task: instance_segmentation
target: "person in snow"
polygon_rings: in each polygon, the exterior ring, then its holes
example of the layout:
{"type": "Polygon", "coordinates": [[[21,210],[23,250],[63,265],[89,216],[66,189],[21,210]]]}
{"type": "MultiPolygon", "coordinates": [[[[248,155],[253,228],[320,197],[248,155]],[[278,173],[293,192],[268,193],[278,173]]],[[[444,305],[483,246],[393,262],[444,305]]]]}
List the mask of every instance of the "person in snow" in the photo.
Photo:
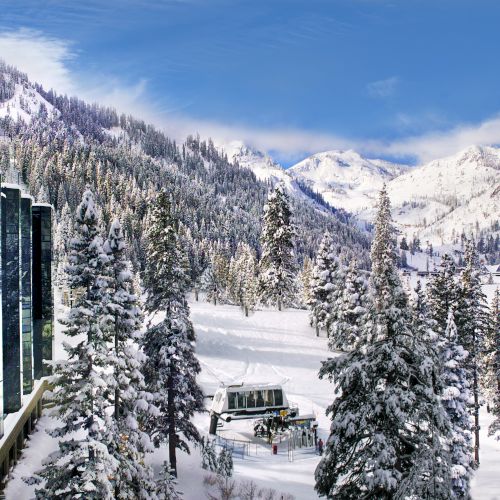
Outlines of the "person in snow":
{"type": "Polygon", "coordinates": [[[319,455],[321,456],[323,452],[323,448],[324,444],[322,439],[320,438],[318,442],[318,447],[319,455]]]}

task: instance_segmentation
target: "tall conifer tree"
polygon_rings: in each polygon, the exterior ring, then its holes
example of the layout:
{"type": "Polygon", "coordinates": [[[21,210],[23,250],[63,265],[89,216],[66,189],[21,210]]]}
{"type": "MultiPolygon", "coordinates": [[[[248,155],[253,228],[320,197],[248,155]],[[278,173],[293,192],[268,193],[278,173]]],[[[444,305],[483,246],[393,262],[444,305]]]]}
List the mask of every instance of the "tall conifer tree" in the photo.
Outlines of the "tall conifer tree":
{"type": "Polygon", "coordinates": [[[319,329],[325,329],[329,334],[334,313],[333,307],[341,293],[340,283],[338,278],[340,265],[338,258],[336,254],[331,235],[326,231],[319,246],[312,274],[311,287],[308,305],[310,312],[311,323],[317,328],[317,334],[319,329]]]}
{"type": "Polygon", "coordinates": [[[453,488],[457,498],[470,498],[470,481],[473,473],[472,452],[472,441],[471,422],[468,407],[470,399],[469,383],[464,365],[468,354],[458,342],[457,330],[454,319],[453,307],[451,307],[448,316],[448,320],[444,338],[441,341],[441,354],[440,358],[441,374],[441,382],[443,386],[441,400],[450,420],[452,431],[450,437],[450,449],[452,468],[452,480],[453,488]]]}
{"type": "Polygon", "coordinates": [[[438,274],[432,277],[426,287],[427,301],[429,305],[429,311],[432,318],[436,323],[434,327],[440,336],[444,336],[447,324],[449,311],[451,307],[456,308],[459,295],[459,288],[455,276],[456,267],[452,257],[447,254],[442,257],[441,265],[441,269],[438,274]]]}
{"type": "Polygon", "coordinates": [[[148,235],[147,262],[144,278],[146,297],[146,311],[150,316],[150,322],[142,341],[144,352],[147,358],[144,368],[145,378],[148,390],[154,394],[154,403],[160,411],[159,415],[148,422],[156,444],[168,441],[170,466],[175,477],[177,474],[176,448],[189,451],[188,441],[200,441],[200,435],[190,420],[195,412],[203,409],[203,395],[196,381],[196,376],[200,371],[200,365],[194,354],[194,330],[190,319],[186,296],[189,285],[189,278],[185,259],[178,240],[178,221],[172,209],[168,194],[162,190],[155,199],[151,210],[148,235]]]}
{"type": "Polygon", "coordinates": [[[449,475],[449,458],[442,446],[443,438],[449,434],[449,424],[435,391],[433,377],[435,363],[434,356],[420,330],[413,331],[413,321],[407,298],[398,274],[395,232],[390,213],[390,204],[385,188],[381,192],[375,227],[375,236],[372,246],[372,274],[370,283],[372,288],[375,325],[368,332],[363,332],[364,340],[352,352],[329,360],[323,364],[320,375],[336,381],[338,396],[327,410],[332,419],[331,430],[324,456],[316,470],[316,490],[329,498],[372,498],[383,499],[406,498],[451,498],[451,485],[449,475]]]}
{"type": "Polygon", "coordinates": [[[108,239],[103,247],[110,259],[111,268],[109,298],[107,302],[107,308],[113,320],[114,347],[109,354],[109,364],[113,371],[115,389],[112,399],[116,424],[114,428],[117,432],[110,451],[114,454],[119,464],[115,480],[115,497],[126,499],[134,498],[147,500],[154,498],[155,486],[151,468],[144,463],[144,454],[153,450],[148,434],[142,430],[144,421],[154,413],[155,408],[151,408],[152,395],[146,392],[144,378],[141,368],[146,359],[137,346],[141,338],[142,315],[137,298],[133,292],[133,276],[130,263],[125,256],[126,246],[121,224],[117,219],[111,223],[108,239]]]}
{"type": "Polygon", "coordinates": [[[500,441],[500,292],[498,287],[495,292],[490,311],[490,317],[488,338],[489,356],[489,360],[488,369],[490,373],[489,379],[491,400],[491,410],[494,416],[494,420],[490,426],[489,431],[489,435],[495,435],[500,441]]]}
{"type": "Polygon", "coordinates": [[[344,284],[338,283],[338,287],[341,292],[334,306],[335,312],[335,320],[332,325],[332,329],[329,339],[329,348],[332,350],[338,349],[345,350],[351,350],[362,338],[362,331],[371,321],[371,306],[367,280],[357,268],[357,263],[354,259],[350,265],[346,274],[344,284]]]}
{"type": "Polygon", "coordinates": [[[103,250],[103,242],[98,232],[99,220],[93,194],[90,190],[86,190],[76,212],[75,233],[70,243],[69,263],[67,267],[69,289],[84,292],[76,301],[64,322],[66,327],[65,334],[77,340],[76,345],[64,344],[68,359],[64,361],[53,362],[54,374],[51,381],[54,387],[52,399],[55,405],[54,413],[62,423],[49,433],[54,437],[60,438],[58,450],[50,455],[40,475],[45,481],[44,487],[36,491],[37,498],[65,499],[69,498],[108,499],[113,497],[114,489],[111,479],[118,469],[118,462],[109,449],[116,434],[116,424],[108,410],[109,405],[108,394],[114,392],[116,386],[106,370],[108,366],[108,346],[112,341],[112,319],[106,308],[106,298],[109,279],[109,259],[103,250]]]}
{"type": "Polygon", "coordinates": [[[479,379],[481,368],[482,353],[484,349],[484,343],[488,320],[486,309],[486,299],[482,290],[478,257],[474,243],[468,239],[466,243],[465,256],[465,267],[460,278],[459,297],[455,314],[455,319],[458,335],[458,341],[468,353],[465,365],[473,398],[471,409],[474,420],[474,458],[477,466],[479,462],[479,422],[480,392],[479,379]]]}
{"type": "Polygon", "coordinates": [[[297,298],[297,288],[295,275],[296,267],[294,252],[294,242],[295,230],[291,220],[292,216],[289,200],[284,185],[280,184],[268,196],[267,204],[264,206],[263,225],[261,237],[262,252],[261,267],[261,301],[266,304],[276,306],[279,310],[294,303],[297,298]]]}

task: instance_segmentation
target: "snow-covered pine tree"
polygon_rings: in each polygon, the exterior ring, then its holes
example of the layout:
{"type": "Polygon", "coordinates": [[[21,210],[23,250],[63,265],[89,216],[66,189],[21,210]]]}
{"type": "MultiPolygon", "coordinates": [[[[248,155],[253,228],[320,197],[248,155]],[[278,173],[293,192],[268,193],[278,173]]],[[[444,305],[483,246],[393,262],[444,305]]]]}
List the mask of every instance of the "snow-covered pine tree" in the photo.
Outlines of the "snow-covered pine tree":
{"type": "Polygon", "coordinates": [[[116,425],[113,429],[117,432],[110,450],[119,464],[115,479],[115,498],[153,499],[156,489],[151,468],[144,461],[144,455],[154,449],[147,433],[142,430],[142,424],[155,409],[151,407],[152,395],[147,393],[141,367],[145,360],[144,354],[138,349],[137,344],[141,338],[142,315],[137,298],[133,292],[133,276],[130,263],[126,257],[126,245],[121,224],[116,218],[111,225],[108,238],[103,248],[110,258],[111,270],[107,306],[109,313],[113,318],[114,350],[110,352],[109,361],[115,383],[115,390],[111,401],[114,405],[114,414],[116,425]]]}
{"type": "MultiPolygon", "coordinates": [[[[462,471],[458,466],[454,470],[450,444],[453,439],[454,431],[450,416],[439,403],[436,407],[435,420],[431,420],[426,428],[428,432],[429,446],[418,458],[420,465],[420,470],[427,470],[429,474],[428,480],[421,482],[417,498],[448,498],[453,497],[453,474],[458,478],[462,471]],[[433,455],[435,449],[440,449],[442,454],[437,461],[433,455]]],[[[428,302],[424,295],[420,280],[414,290],[412,305],[412,331],[415,338],[422,342],[428,353],[422,361],[422,367],[429,378],[430,386],[421,385],[420,389],[427,393],[432,390],[434,398],[438,401],[442,400],[446,382],[441,378],[442,356],[440,336],[435,330],[436,323],[431,317],[428,302]]],[[[429,395],[417,393],[417,398],[427,397],[429,395]]],[[[452,398],[452,393],[448,392],[449,397],[452,398]]],[[[461,428],[456,431],[462,433],[461,428]]]]}
{"type": "Polygon", "coordinates": [[[229,267],[230,261],[228,248],[219,240],[212,248],[210,254],[210,260],[217,286],[218,299],[219,303],[227,302],[229,267]]]}
{"type": "Polygon", "coordinates": [[[357,263],[354,259],[350,265],[347,272],[342,293],[337,302],[337,306],[335,314],[337,320],[333,326],[334,330],[329,338],[329,348],[332,350],[340,349],[345,351],[353,349],[359,340],[363,340],[362,333],[363,329],[371,322],[371,309],[368,282],[364,275],[357,269],[357,263]]]}
{"type": "Polygon", "coordinates": [[[224,291],[223,290],[218,282],[211,263],[209,263],[203,272],[200,279],[200,290],[206,293],[206,300],[213,303],[215,306],[220,301],[224,291]]]}
{"type": "Polygon", "coordinates": [[[228,478],[233,475],[233,466],[232,451],[228,448],[224,446],[221,450],[218,457],[218,464],[217,473],[223,477],[228,478]]]}
{"type": "Polygon", "coordinates": [[[243,243],[239,243],[235,256],[231,260],[229,268],[228,287],[228,294],[232,303],[242,307],[246,316],[248,316],[250,310],[254,309],[257,302],[257,291],[256,262],[254,254],[249,245],[243,243]]]}
{"type": "MultiPolygon", "coordinates": [[[[50,203],[50,198],[48,190],[45,184],[41,184],[41,186],[36,196],[36,201],[39,203],[50,203]]],[[[41,177],[44,178],[46,177],[41,177]]]]}
{"type": "Polygon", "coordinates": [[[229,273],[230,261],[226,254],[226,250],[220,241],[215,244],[209,249],[209,261],[200,278],[200,289],[206,293],[206,300],[215,304],[227,302],[228,298],[229,273]]]}
{"type": "Polygon", "coordinates": [[[470,498],[470,481],[473,474],[471,421],[468,409],[470,398],[469,384],[464,366],[468,354],[458,342],[457,328],[455,324],[453,307],[451,307],[449,313],[444,337],[440,341],[441,346],[440,359],[441,372],[440,379],[442,386],[441,400],[450,420],[451,432],[449,443],[452,467],[451,473],[453,489],[457,498],[470,498]]]}
{"type": "Polygon", "coordinates": [[[69,248],[72,232],[73,234],[73,223],[71,211],[68,204],[66,203],[61,210],[55,233],[54,244],[54,251],[56,270],[56,281],[60,286],[65,278],[65,267],[67,264],[67,258],[70,248],[69,248]]]}
{"type": "Polygon", "coordinates": [[[202,463],[201,465],[203,469],[208,470],[212,472],[217,472],[218,463],[217,459],[217,455],[215,449],[215,440],[211,440],[207,438],[202,437],[201,444],[201,451],[202,463]]]}
{"type": "Polygon", "coordinates": [[[457,328],[459,343],[468,353],[465,365],[472,395],[474,400],[471,409],[474,419],[474,458],[477,466],[479,462],[479,419],[480,397],[479,376],[481,368],[481,357],[484,347],[484,342],[488,321],[486,299],[482,290],[478,257],[473,241],[467,240],[465,250],[465,267],[460,278],[459,296],[455,313],[455,321],[457,328]]]}
{"type": "Polygon", "coordinates": [[[494,420],[491,424],[488,431],[490,435],[495,435],[500,441],[500,292],[498,287],[495,292],[490,311],[490,319],[488,333],[488,346],[490,354],[489,358],[490,362],[488,366],[490,373],[489,381],[490,387],[489,392],[491,396],[491,411],[494,416],[494,420]]]}
{"type": "Polygon", "coordinates": [[[302,270],[300,274],[301,301],[303,306],[307,306],[310,302],[312,298],[311,293],[312,284],[313,266],[314,268],[312,259],[307,256],[304,259],[302,270]]]}
{"type": "Polygon", "coordinates": [[[156,445],[168,441],[170,466],[173,475],[177,476],[176,448],[189,451],[188,441],[200,442],[200,436],[196,428],[190,421],[195,411],[203,410],[203,395],[196,382],[196,376],[200,371],[200,365],[194,354],[195,331],[189,318],[189,308],[185,297],[189,284],[189,278],[178,239],[176,218],[173,214],[167,191],[160,191],[152,205],[149,223],[146,267],[144,277],[146,296],[145,308],[150,317],[148,328],[142,340],[143,349],[147,358],[143,369],[148,390],[154,394],[154,403],[160,411],[159,415],[149,420],[148,425],[156,445]]]}
{"type": "Polygon", "coordinates": [[[51,380],[53,387],[52,401],[55,405],[54,414],[62,424],[49,432],[54,437],[59,438],[59,449],[50,455],[38,475],[46,481],[42,488],[35,490],[38,499],[65,499],[69,498],[104,499],[113,499],[114,487],[111,478],[116,474],[118,462],[108,449],[116,435],[114,419],[107,410],[109,406],[108,396],[115,388],[107,374],[109,346],[112,340],[112,322],[105,305],[109,275],[109,260],[103,249],[103,241],[98,232],[98,214],[92,191],[86,190],[76,212],[75,232],[70,244],[69,264],[67,268],[69,289],[83,292],[69,312],[63,323],[66,327],[65,334],[76,340],[75,345],[63,344],[68,360],[53,362],[54,374],[51,380]]]}
{"type": "Polygon", "coordinates": [[[427,301],[432,319],[435,321],[435,329],[442,337],[445,332],[450,308],[455,307],[459,296],[459,288],[455,278],[455,264],[451,256],[447,254],[442,256],[441,269],[438,274],[432,277],[429,281],[426,287],[427,301]]]}
{"type": "Polygon", "coordinates": [[[326,231],[319,246],[313,270],[311,283],[310,298],[308,304],[310,311],[310,315],[311,323],[315,326],[317,334],[319,334],[319,329],[326,329],[329,333],[333,315],[333,305],[337,300],[341,293],[341,289],[338,282],[340,264],[336,255],[331,235],[326,231]]]}
{"type": "Polygon", "coordinates": [[[390,203],[384,186],[381,192],[372,247],[372,274],[370,282],[372,291],[375,323],[372,331],[363,332],[365,339],[351,352],[324,362],[319,375],[335,381],[337,396],[327,411],[332,420],[330,436],[326,444],[324,455],[316,470],[316,490],[329,498],[372,498],[383,499],[406,498],[451,498],[451,483],[449,477],[448,457],[442,446],[442,439],[449,431],[446,415],[435,392],[433,380],[433,355],[419,331],[412,331],[413,321],[408,302],[398,275],[395,230],[391,220],[390,203]]]}
{"type": "Polygon", "coordinates": [[[294,303],[297,298],[297,289],[295,275],[296,264],[294,254],[294,242],[295,230],[291,220],[292,216],[288,195],[283,184],[278,184],[268,197],[267,203],[264,207],[263,224],[261,236],[262,256],[260,266],[260,299],[264,304],[276,306],[280,312],[282,307],[286,307],[294,303]]]}
{"type": "Polygon", "coordinates": [[[157,484],[157,500],[177,500],[182,498],[182,494],[176,490],[176,479],[172,476],[170,467],[168,462],[166,460],[162,465],[162,466],[157,484]]]}

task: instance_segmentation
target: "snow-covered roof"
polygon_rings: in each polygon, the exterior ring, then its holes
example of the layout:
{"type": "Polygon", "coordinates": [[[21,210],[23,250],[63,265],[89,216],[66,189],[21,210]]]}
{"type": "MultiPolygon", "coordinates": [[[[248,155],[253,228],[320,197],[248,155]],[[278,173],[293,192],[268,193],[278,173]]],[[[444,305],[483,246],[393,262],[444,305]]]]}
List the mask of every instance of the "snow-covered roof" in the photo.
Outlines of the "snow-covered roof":
{"type": "Polygon", "coordinates": [[[37,207],[47,207],[52,209],[53,210],[54,210],[54,206],[52,204],[48,203],[41,202],[37,202],[32,206],[37,207]]]}
{"type": "Polygon", "coordinates": [[[12,183],[6,183],[2,182],[1,185],[2,188],[13,189],[20,190],[21,192],[23,188],[18,184],[12,183]]]}
{"type": "Polygon", "coordinates": [[[225,390],[229,392],[247,391],[262,390],[282,389],[282,386],[278,384],[271,384],[267,383],[257,384],[255,383],[246,385],[248,384],[240,383],[242,384],[234,384],[227,386],[221,386],[219,389],[225,390]]]}

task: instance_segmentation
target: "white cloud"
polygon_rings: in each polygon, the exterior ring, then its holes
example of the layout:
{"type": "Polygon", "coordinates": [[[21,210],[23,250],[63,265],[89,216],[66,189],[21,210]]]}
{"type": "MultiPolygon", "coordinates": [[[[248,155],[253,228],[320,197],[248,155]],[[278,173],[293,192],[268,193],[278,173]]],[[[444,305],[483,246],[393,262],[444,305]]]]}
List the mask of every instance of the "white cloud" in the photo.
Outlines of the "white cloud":
{"type": "Polygon", "coordinates": [[[371,82],[366,85],[366,89],[368,93],[371,97],[380,98],[386,98],[393,95],[399,82],[399,78],[395,76],[389,78],[381,80],[371,82]]]}
{"type": "MultiPolygon", "coordinates": [[[[354,139],[322,132],[281,127],[264,129],[247,126],[236,123],[220,123],[208,120],[200,120],[175,112],[162,112],[157,104],[147,98],[147,79],[142,79],[132,85],[126,85],[120,80],[109,75],[83,75],[72,70],[78,54],[70,42],[48,36],[36,31],[22,29],[16,31],[0,32],[0,58],[26,72],[32,80],[39,82],[46,88],[53,88],[59,92],[75,95],[83,99],[115,107],[120,111],[133,114],[162,128],[171,136],[177,139],[183,139],[189,134],[199,133],[201,137],[211,137],[219,144],[240,140],[262,151],[274,151],[282,160],[297,160],[309,154],[332,149],[354,149],[363,154],[373,157],[381,156],[399,158],[414,157],[421,162],[454,153],[473,144],[482,145],[500,144],[500,114],[477,124],[460,124],[443,131],[422,133],[391,141],[367,140],[354,139]]],[[[389,88],[397,84],[397,77],[378,82],[372,82],[382,95],[389,88]]]]}
{"type": "Polygon", "coordinates": [[[102,74],[88,74],[82,75],[72,69],[79,55],[70,41],[52,37],[35,30],[22,28],[18,30],[0,32],[0,59],[26,73],[31,80],[41,84],[46,89],[53,89],[62,94],[75,95],[84,100],[110,106],[127,113],[137,114],[148,120],[155,120],[156,116],[152,104],[147,101],[146,94],[147,80],[143,79],[132,85],[126,85],[118,79],[110,75],[102,74]]]}
{"type": "Polygon", "coordinates": [[[16,66],[20,70],[29,74],[30,79],[39,83],[48,89],[53,88],[62,93],[71,93],[75,91],[76,87],[67,64],[75,57],[75,53],[71,50],[71,43],[64,40],[49,37],[37,31],[26,29],[20,29],[15,31],[8,31],[0,33],[0,58],[9,64],[16,66]]]}

